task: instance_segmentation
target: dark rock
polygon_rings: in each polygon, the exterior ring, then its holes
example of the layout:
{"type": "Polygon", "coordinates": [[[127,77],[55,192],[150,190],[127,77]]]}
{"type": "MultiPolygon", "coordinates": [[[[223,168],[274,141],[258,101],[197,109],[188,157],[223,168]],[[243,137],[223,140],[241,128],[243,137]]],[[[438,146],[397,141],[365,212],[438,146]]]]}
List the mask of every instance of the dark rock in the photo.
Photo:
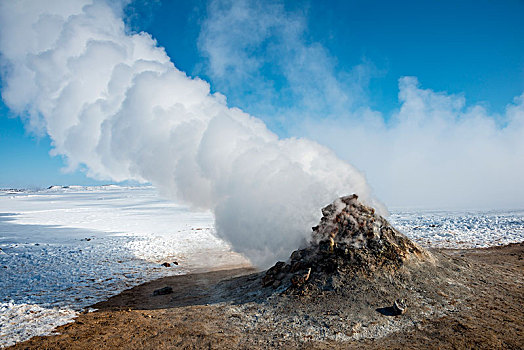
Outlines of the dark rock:
{"type": "Polygon", "coordinates": [[[171,267],[171,264],[167,262],[165,262],[161,264],[162,266],[167,267],[171,267]]]}
{"type": "Polygon", "coordinates": [[[301,274],[296,274],[292,276],[291,281],[292,285],[296,286],[300,286],[304,284],[306,282],[303,279],[301,274]]]}
{"type": "Polygon", "coordinates": [[[405,313],[407,309],[407,307],[406,303],[404,299],[397,299],[394,303],[392,308],[396,315],[401,315],[405,313]]]}
{"type": "Polygon", "coordinates": [[[285,278],[287,274],[285,272],[281,272],[277,274],[275,278],[277,280],[281,280],[285,278]]]}
{"type": "Polygon", "coordinates": [[[292,261],[297,261],[301,259],[303,254],[303,251],[301,250],[296,250],[291,254],[290,259],[292,261]]]}
{"type": "Polygon", "coordinates": [[[291,265],[287,264],[283,266],[281,270],[280,274],[287,274],[289,273],[291,269],[291,265]]]}
{"type": "Polygon", "coordinates": [[[357,194],[352,194],[352,195],[341,197],[340,200],[346,204],[351,204],[353,200],[359,199],[357,194]]]}
{"type": "Polygon", "coordinates": [[[275,279],[273,275],[267,274],[262,278],[262,283],[264,287],[271,285],[275,282],[275,279]]]}
{"type": "Polygon", "coordinates": [[[311,268],[307,268],[309,269],[305,272],[307,273],[298,273],[294,275],[293,276],[291,279],[291,283],[296,286],[300,286],[306,283],[310,277],[311,272],[311,268]]]}
{"type": "Polygon", "coordinates": [[[289,271],[289,267],[285,268],[286,264],[285,262],[279,261],[272,267],[268,270],[267,271],[265,275],[262,279],[262,283],[264,287],[270,286],[270,285],[274,284],[275,280],[277,280],[281,279],[285,277],[285,272],[282,271],[286,270],[284,271],[289,271]]]}
{"type": "Polygon", "coordinates": [[[290,272],[293,273],[294,273],[304,268],[304,264],[300,261],[299,261],[295,263],[291,266],[290,272]]]}
{"type": "Polygon", "coordinates": [[[285,265],[286,265],[285,262],[279,261],[272,267],[268,270],[266,274],[269,275],[274,275],[278,274],[285,265]]]}
{"type": "Polygon", "coordinates": [[[173,293],[173,289],[171,287],[167,286],[160,289],[155,290],[153,293],[154,296],[163,295],[165,295],[173,293]]]}
{"type": "Polygon", "coordinates": [[[178,265],[180,264],[176,261],[174,261],[173,263],[174,265],[178,265]]]}
{"type": "Polygon", "coordinates": [[[329,252],[331,249],[331,242],[329,240],[325,240],[320,242],[319,242],[318,246],[321,251],[325,252],[329,252]]]}

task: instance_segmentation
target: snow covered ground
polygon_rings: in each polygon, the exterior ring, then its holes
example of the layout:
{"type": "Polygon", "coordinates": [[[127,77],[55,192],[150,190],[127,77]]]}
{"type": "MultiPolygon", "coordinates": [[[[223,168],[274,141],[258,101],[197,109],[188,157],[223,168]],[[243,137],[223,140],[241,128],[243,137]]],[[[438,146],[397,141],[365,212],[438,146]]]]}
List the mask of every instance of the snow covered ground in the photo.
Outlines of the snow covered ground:
{"type": "MultiPolygon", "coordinates": [[[[202,268],[206,269],[232,266],[245,265],[247,261],[214,235],[213,216],[209,213],[197,213],[161,198],[152,187],[125,187],[111,186],[55,188],[38,191],[0,191],[0,348],[37,335],[48,334],[57,326],[72,321],[79,310],[137,284],[168,275],[185,273],[202,268]],[[162,267],[161,262],[179,262],[171,267],[162,267]]],[[[452,247],[474,247],[495,245],[524,240],[524,210],[479,212],[395,210],[389,219],[395,226],[411,238],[425,246],[452,247]]]]}
{"type": "Polygon", "coordinates": [[[391,215],[388,219],[397,229],[421,245],[427,247],[452,248],[476,248],[507,244],[524,241],[524,210],[502,210],[478,211],[456,210],[451,211],[439,210],[392,210],[391,215]]]}
{"type": "Polygon", "coordinates": [[[69,321],[76,315],[76,311],[140,283],[169,275],[185,273],[201,268],[211,269],[227,266],[245,265],[247,261],[214,235],[213,220],[211,213],[197,213],[161,198],[152,187],[124,187],[114,186],[80,187],[73,186],[68,188],[56,187],[40,191],[0,191],[0,347],[40,334],[46,334],[53,329],[48,324],[58,325],[69,321]],[[170,262],[171,267],[160,266],[164,262],[170,262]]]}

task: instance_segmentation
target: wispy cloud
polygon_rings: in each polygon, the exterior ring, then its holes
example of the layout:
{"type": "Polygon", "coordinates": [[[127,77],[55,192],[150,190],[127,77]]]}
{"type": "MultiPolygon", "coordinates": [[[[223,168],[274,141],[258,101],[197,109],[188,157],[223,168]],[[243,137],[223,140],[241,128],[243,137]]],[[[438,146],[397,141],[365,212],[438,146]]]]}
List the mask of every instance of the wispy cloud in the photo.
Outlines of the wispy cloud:
{"type": "Polygon", "coordinates": [[[523,96],[517,96],[502,115],[490,113],[483,105],[467,105],[465,97],[421,88],[415,77],[400,77],[398,110],[385,113],[374,110],[367,103],[366,87],[376,70],[371,62],[365,61],[348,72],[340,71],[337,61],[322,44],[311,40],[308,35],[308,10],[290,10],[280,1],[263,2],[250,0],[212,0],[208,9],[208,17],[203,23],[199,43],[202,52],[208,61],[207,71],[215,85],[233,95],[237,94],[244,103],[271,122],[275,118],[291,134],[309,137],[334,149],[339,156],[354,164],[365,173],[378,196],[390,205],[438,207],[524,207],[524,129],[523,96]]]}
{"type": "Polygon", "coordinates": [[[324,118],[343,115],[360,105],[365,95],[363,90],[374,67],[364,61],[349,72],[337,71],[337,60],[319,43],[310,39],[307,29],[307,9],[289,10],[279,1],[264,2],[248,0],[215,0],[210,2],[208,9],[208,16],[203,23],[199,40],[199,47],[203,55],[207,60],[206,72],[220,91],[226,91],[228,96],[240,96],[244,104],[252,111],[266,117],[270,122],[274,119],[287,126],[304,117],[324,118]]]}

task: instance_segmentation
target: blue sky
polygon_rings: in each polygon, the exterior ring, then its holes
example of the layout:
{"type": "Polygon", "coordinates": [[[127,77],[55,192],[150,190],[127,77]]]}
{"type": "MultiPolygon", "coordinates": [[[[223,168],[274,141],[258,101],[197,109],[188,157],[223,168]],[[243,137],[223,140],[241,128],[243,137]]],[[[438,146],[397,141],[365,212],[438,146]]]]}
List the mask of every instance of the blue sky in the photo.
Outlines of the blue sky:
{"type": "MultiPolygon", "coordinates": [[[[262,5],[246,5],[249,14],[257,16],[239,19],[234,10],[243,7],[236,2],[180,1],[134,1],[125,10],[130,31],[149,32],[166,51],[176,66],[191,76],[197,76],[209,82],[212,90],[225,94],[230,106],[236,106],[264,120],[268,126],[280,136],[310,137],[335,149],[339,156],[350,161],[356,157],[356,166],[368,175],[371,183],[380,181],[355,154],[342,152],[342,147],[311,130],[321,130],[332,121],[342,120],[350,127],[363,111],[372,111],[388,122],[402,108],[399,99],[399,78],[412,75],[418,79],[420,89],[465,99],[466,106],[482,106],[494,121],[504,124],[506,106],[524,92],[524,3],[520,1],[327,1],[266,2],[262,5]],[[234,16],[231,23],[222,23],[224,16],[234,16]],[[321,125],[315,123],[323,120],[329,120],[321,125]]],[[[94,184],[99,182],[86,177],[82,171],[63,173],[64,162],[62,158],[49,156],[52,141],[45,135],[38,136],[26,131],[21,120],[12,116],[3,102],[0,108],[0,156],[2,160],[0,175],[0,187],[43,187],[54,184],[94,184]]]]}
{"type": "MultiPolygon", "coordinates": [[[[398,78],[404,76],[417,76],[424,85],[434,90],[465,94],[469,103],[483,102],[492,110],[499,112],[516,96],[524,92],[524,4],[520,1],[407,1],[397,2],[373,1],[299,1],[286,4],[286,9],[291,13],[302,12],[307,21],[306,40],[320,43],[336,61],[338,71],[348,71],[365,61],[374,67],[368,88],[368,98],[374,108],[386,112],[398,107],[398,78]]],[[[177,66],[191,75],[199,76],[210,82],[216,89],[225,93],[230,103],[250,108],[242,103],[245,96],[237,91],[241,88],[237,86],[228,91],[206,73],[206,62],[197,46],[201,23],[206,16],[206,1],[178,1],[158,3],[144,18],[138,16],[132,21],[133,27],[151,33],[166,50],[177,66]]],[[[278,81],[280,76],[268,74],[270,78],[278,81]]]]}

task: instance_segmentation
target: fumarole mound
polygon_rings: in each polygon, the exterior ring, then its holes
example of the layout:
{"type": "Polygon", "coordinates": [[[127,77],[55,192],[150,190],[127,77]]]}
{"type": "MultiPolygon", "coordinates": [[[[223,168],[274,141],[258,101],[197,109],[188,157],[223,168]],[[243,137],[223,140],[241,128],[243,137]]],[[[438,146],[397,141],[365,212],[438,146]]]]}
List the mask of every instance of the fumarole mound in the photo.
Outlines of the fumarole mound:
{"type": "Polygon", "coordinates": [[[338,288],[337,277],[344,276],[344,279],[359,277],[372,277],[376,272],[385,273],[393,273],[406,264],[434,260],[430,253],[417,245],[395,229],[381,216],[377,214],[373,208],[366,206],[358,201],[358,196],[354,194],[336,200],[331,204],[322,209],[323,216],[318,226],[313,227],[312,239],[307,247],[293,252],[288,262],[278,262],[268,270],[262,279],[263,286],[277,288],[287,287],[286,292],[294,294],[314,293],[319,291],[334,290],[338,288]]]}

